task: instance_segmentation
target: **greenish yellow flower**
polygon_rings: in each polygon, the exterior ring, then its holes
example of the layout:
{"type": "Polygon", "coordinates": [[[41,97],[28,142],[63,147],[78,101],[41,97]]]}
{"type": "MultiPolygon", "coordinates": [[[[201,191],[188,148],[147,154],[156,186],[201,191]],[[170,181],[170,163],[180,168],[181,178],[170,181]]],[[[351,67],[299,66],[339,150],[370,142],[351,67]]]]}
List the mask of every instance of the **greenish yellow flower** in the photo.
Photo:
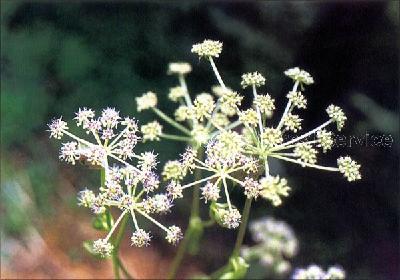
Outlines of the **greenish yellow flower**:
{"type": "Polygon", "coordinates": [[[164,180],[182,180],[185,175],[183,165],[177,160],[170,161],[172,160],[169,161],[165,163],[162,174],[164,180]]]}
{"type": "Polygon", "coordinates": [[[278,176],[269,176],[267,177],[263,177],[260,181],[260,183],[262,187],[261,196],[266,199],[271,201],[274,206],[278,206],[281,205],[282,201],[281,196],[287,197],[288,196],[291,189],[287,184],[287,180],[278,176]]]}
{"type": "Polygon", "coordinates": [[[181,122],[192,118],[191,110],[187,106],[183,105],[182,105],[178,107],[174,114],[176,120],[181,122]]]}
{"type": "Polygon", "coordinates": [[[194,139],[198,144],[202,144],[206,143],[209,139],[209,132],[207,128],[202,125],[198,124],[199,125],[194,125],[193,129],[192,129],[191,133],[194,139]]]}
{"type": "Polygon", "coordinates": [[[169,64],[167,73],[170,74],[186,75],[192,71],[192,68],[190,64],[185,62],[174,62],[169,64]]]}
{"type": "Polygon", "coordinates": [[[202,93],[198,95],[194,101],[194,112],[195,116],[198,120],[203,121],[204,118],[208,118],[212,115],[211,114],[214,109],[215,105],[213,98],[210,94],[206,93],[202,93]]]}
{"type": "Polygon", "coordinates": [[[357,162],[353,160],[348,156],[344,156],[346,157],[340,157],[337,161],[339,170],[350,182],[353,181],[361,179],[361,175],[359,170],[361,166],[362,165],[357,164],[357,162]]]}
{"type": "Polygon", "coordinates": [[[153,121],[141,126],[141,131],[143,134],[143,139],[144,141],[148,140],[152,141],[156,140],[160,140],[159,136],[161,136],[162,132],[162,126],[157,121],[153,121]]]}
{"type": "Polygon", "coordinates": [[[228,93],[234,91],[231,88],[227,87],[225,87],[225,88],[219,85],[215,85],[211,87],[211,89],[212,93],[219,97],[220,97],[228,93]]]}
{"type": "Polygon", "coordinates": [[[299,91],[290,91],[287,95],[287,97],[295,107],[299,108],[306,109],[307,105],[307,101],[303,94],[299,91]]]}
{"type": "Polygon", "coordinates": [[[247,73],[242,75],[242,77],[241,86],[244,88],[251,86],[259,87],[263,85],[265,85],[265,81],[266,81],[265,77],[258,72],[255,72],[251,73],[247,73]]]}
{"type": "Polygon", "coordinates": [[[326,110],[326,111],[331,119],[336,122],[338,131],[342,131],[341,130],[344,126],[345,122],[347,119],[343,111],[340,107],[334,105],[330,105],[326,110]]]}
{"type": "Polygon", "coordinates": [[[265,146],[270,148],[282,143],[283,142],[283,138],[282,133],[279,129],[271,128],[265,128],[262,134],[261,133],[261,137],[265,146]]]}
{"type": "Polygon", "coordinates": [[[155,93],[150,91],[146,93],[143,96],[139,97],[136,98],[137,105],[137,109],[139,112],[144,110],[147,109],[156,107],[157,103],[157,97],[155,93]]]}
{"type": "Polygon", "coordinates": [[[301,143],[297,144],[295,149],[294,150],[295,155],[299,157],[300,158],[302,162],[306,163],[315,164],[317,160],[316,161],[317,150],[313,148],[311,144],[307,143],[301,143]]]}
{"type": "Polygon", "coordinates": [[[232,91],[226,91],[226,93],[220,97],[221,111],[223,113],[227,115],[228,116],[232,116],[236,114],[237,112],[237,107],[240,106],[243,97],[241,96],[236,92],[232,91]]]}
{"type": "Polygon", "coordinates": [[[275,109],[275,100],[268,94],[264,94],[266,95],[257,95],[254,100],[254,105],[259,108],[262,113],[269,117],[271,117],[273,112],[275,109]]]}
{"type": "Polygon", "coordinates": [[[240,112],[239,113],[239,120],[243,123],[250,126],[257,126],[258,122],[258,117],[257,112],[253,109],[247,109],[247,110],[240,112]]]}
{"type": "Polygon", "coordinates": [[[301,84],[309,85],[314,83],[314,81],[312,77],[309,73],[304,70],[302,70],[297,67],[293,68],[292,68],[285,71],[284,74],[289,77],[295,81],[300,83],[301,84]]]}
{"type": "Polygon", "coordinates": [[[324,129],[323,130],[319,130],[317,133],[317,138],[319,142],[318,147],[320,147],[322,148],[324,153],[325,153],[329,150],[332,149],[333,143],[332,132],[331,132],[324,129]]]}
{"type": "Polygon", "coordinates": [[[241,153],[243,151],[244,141],[242,136],[236,132],[234,131],[223,131],[215,138],[218,142],[218,146],[219,152],[222,156],[226,158],[233,154],[241,153]]]}
{"type": "Polygon", "coordinates": [[[191,53],[195,53],[201,57],[219,57],[219,56],[222,51],[222,42],[210,40],[205,40],[201,43],[195,44],[192,46],[191,53]]]}
{"type": "Polygon", "coordinates": [[[302,128],[301,126],[301,122],[302,120],[298,115],[289,113],[285,117],[283,123],[286,129],[291,131],[296,132],[302,128]]]}
{"type": "Polygon", "coordinates": [[[179,98],[180,98],[184,97],[185,93],[185,91],[181,86],[178,86],[170,88],[168,96],[169,99],[174,102],[178,102],[179,98]]]}

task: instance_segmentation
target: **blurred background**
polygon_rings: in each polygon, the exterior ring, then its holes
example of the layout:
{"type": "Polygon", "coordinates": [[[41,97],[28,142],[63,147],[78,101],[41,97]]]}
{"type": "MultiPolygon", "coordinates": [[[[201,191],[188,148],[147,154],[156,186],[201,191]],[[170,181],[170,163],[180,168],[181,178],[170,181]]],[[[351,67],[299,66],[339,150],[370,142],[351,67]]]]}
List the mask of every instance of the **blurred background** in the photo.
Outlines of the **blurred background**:
{"type": "MultiPolygon", "coordinates": [[[[149,90],[159,93],[161,109],[172,114],[175,107],[166,100],[168,89],[178,82],[165,74],[170,61],[189,61],[195,70],[187,77],[191,93],[207,92],[216,82],[208,64],[190,53],[191,45],[207,38],[223,41],[225,49],[216,63],[227,85],[240,91],[240,74],[249,71],[259,71],[267,76],[266,91],[276,98],[278,111],[283,109],[286,95],[292,84],[282,73],[290,67],[298,66],[310,72],[317,82],[306,89],[310,108],[302,113],[305,128],[312,128],[326,120],[325,109],[331,103],[344,107],[350,121],[342,133],[348,140],[345,145],[321,157],[321,165],[334,165],[338,156],[348,154],[362,164],[363,180],[350,184],[341,176],[273,162],[272,171],[288,178],[293,191],[281,207],[273,208],[269,203],[259,200],[254,204],[251,219],[271,215],[290,224],[300,242],[300,250],[291,265],[300,267],[314,262],[325,267],[332,264],[342,264],[351,279],[399,279],[399,83],[399,2],[348,1],[328,2],[305,1],[229,2],[166,1],[162,2],[83,2],[75,1],[37,2],[2,1],[1,6],[1,277],[106,278],[112,275],[110,262],[92,259],[82,248],[82,241],[99,237],[99,233],[90,228],[91,216],[85,209],[76,206],[76,193],[86,187],[94,188],[99,183],[98,172],[78,166],[68,166],[58,161],[58,143],[48,138],[46,123],[54,117],[61,115],[69,121],[80,106],[87,106],[98,110],[107,106],[117,107],[122,114],[136,117],[143,123],[155,118],[150,112],[136,113],[135,97],[149,90]],[[350,142],[350,135],[364,140],[358,143],[350,142]]],[[[121,250],[122,257],[131,271],[139,277],[163,277],[175,250],[169,246],[154,231],[155,239],[151,247],[142,250],[129,247],[128,234],[121,250]]],[[[205,231],[199,257],[187,257],[181,276],[202,272],[209,273],[224,264],[234,242],[235,232],[220,228],[205,231]]],[[[174,142],[139,145],[138,149],[151,149],[160,154],[160,162],[176,157],[184,148],[174,142]]],[[[183,200],[166,219],[184,227],[188,217],[188,207],[183,200]]],[[[265,270],[255,264],[247,277],[265,277],[265,270]]],[[[235,203],[240,207],[243,203],[242,194],[234,192],[235,203]]],[[[246,245],[254,242],[247,236],[246,245]]]]}

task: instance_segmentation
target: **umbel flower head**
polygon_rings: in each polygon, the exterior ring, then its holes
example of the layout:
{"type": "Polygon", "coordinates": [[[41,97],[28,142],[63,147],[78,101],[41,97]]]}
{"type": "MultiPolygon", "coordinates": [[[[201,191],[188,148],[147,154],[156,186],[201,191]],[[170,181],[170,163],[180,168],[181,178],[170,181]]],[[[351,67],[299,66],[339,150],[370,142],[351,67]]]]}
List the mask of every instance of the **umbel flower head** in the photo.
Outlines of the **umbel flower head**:
{"type": "Polygon", "coordinates": [[[72,142],[63,143],[60,152],[60,159],[72,164],[83,158],[90,164],[97,166],[104,170],[105,177],[104,184],[98,188],[98,192],[86,189],[80,192],[78,197],[79,205],[90,208],[94,214],[103,214],[107,208],[115,207],[121,210],[121,214],[105,238],[99,239],[93,243],[93,250],[101,256],[109,258],[114,246],[108,241],[124,216],[130,214],[134,223],[135,229],[131,237],[132,244],[139,247],[148,245],[151,239],[151,235],[140,228],[136,218],[139,215],[149,220],[166,232],[167,241],[174,244],[178,242],[177,227],[169,228],[164,226],[152,217],[153,214],[163,214],[169,212],[173,204],[168,194],[152,194],[159,188],[160,182],[158,175],[154,172],[157,162],[157,155],[152,152],[146,152],[136,155],[134,148],[140,139],[137,122],[129,117],[121,118],[118,111],[109,107],[102,111],[100,116],[96,118],[94,110],[83,108],[78,111],[75,118],[77,126],[82,128],[85,133],[91,137],[87,140],[70,132],[67,124],[61,118],[53,120],[49,125],[50,131],[50,136],[59,139],[65,136],[72,138],[72,142]],[[174,240],[169,237],[173,234],[177,236],[174,240]]]}
{"type": "Polygon", "coordinates": [[[205,40],[201,43],[193,45],[191,52],[195,53],[201,57],[219,57],[219,56],[222,51],[222,43],[218,41],[209,40],[205,40]]]}

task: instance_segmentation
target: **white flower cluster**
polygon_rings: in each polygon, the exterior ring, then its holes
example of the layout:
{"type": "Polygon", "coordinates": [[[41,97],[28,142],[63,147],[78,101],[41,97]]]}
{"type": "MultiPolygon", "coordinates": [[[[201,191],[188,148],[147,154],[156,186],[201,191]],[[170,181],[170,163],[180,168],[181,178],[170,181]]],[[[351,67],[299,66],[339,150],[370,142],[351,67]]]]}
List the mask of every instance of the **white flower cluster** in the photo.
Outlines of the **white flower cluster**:
{"type": "Polygon", "coordinates": [[[329,267],[327,271],[325,271],[320,267],[317,265],[313,264],[305,268],[297,268],[292,276],[292,279],[345,279],[346,275],[345,271],[339,266],[333,266],[329,267]]]}
{"type": "Polygon", "coordinates": [[[193,45],[191,52],[195,53],[201,57],[219,57],[219,56],[222,51],[222,43],[218,41],[209,40],[205,40],[201,43],[193,45]]]}
{"type": "Polygon", "coordinates": [[[257,244],[250,247],[242,247],[241,254],[246,260],[257,260],[270,271],[273,271],[273,274],[278,275],[286,274],[291,270],[291,266],[288,260],[296,255],[298,250],[298,241],[291,227],[283,221],[276,220],[271,217],[264,217],[250,223],[250,230],[253,239],[257,244]]]}
{"type": "Polygon", "coordinates": [[[102,256],[107,257],[111,254],[113,247],[109,239],[123,217],[129,213],[134,221],[135,229],[131,239],[133,246],[147,246],[151,240],[150,233],[143,230],[138,226],[136,216],[140,215],[151,221],[166,232],[168,241],[173,244],[179,241],[180,235],[176,234],[178,230],[174,227],[173,232],[156,221],[150,214],[166,213],[172,208],[172,201],[167,194],[151,194],[159,188],[160,182],[158,176],[154,171],[157,164],[157,155],[151,152],[136,154],[134,148],[140,139],[137,122],[129,117],[121,118],[118,111],[109,107],[102,111],[100,116],[96,119],[95,112],[91,109],[83,108],[78,111],[75,118],[77,126],[82,128],[86,133],[91,135],[93,143],[70,132],[66,123],[61,118],[54,120],[49,124],[50,136],[60,139],[65,135],[75,141],[63,143],[60,150],[60,159],[72,164],[83,160],[104,170],[104,183],[97,194],[93,191],[86,189],[80,192],[78,198],[79,204],[92,210],[94,214],[101,215],[110,207],[116,207],[123,211],[106,238],[97,240],[93,244],[93,250],[102,256]],[[136,160],[136,164],[127,162],[127,160],[136,160]]]}

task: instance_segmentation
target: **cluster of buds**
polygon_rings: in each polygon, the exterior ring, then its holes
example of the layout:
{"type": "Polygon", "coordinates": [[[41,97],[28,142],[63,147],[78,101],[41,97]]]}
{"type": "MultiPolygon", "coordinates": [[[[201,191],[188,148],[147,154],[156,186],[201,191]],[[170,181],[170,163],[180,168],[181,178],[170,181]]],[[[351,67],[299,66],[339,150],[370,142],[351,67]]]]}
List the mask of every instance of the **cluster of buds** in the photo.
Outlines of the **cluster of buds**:
{"type": "Polygon", "coordinates": [[[345,279],[346,275],[346,274],[342,267],[338,266],[333,266],[329,267],[327,271],[324,271],[320,266],[313,264],[311,265],[310,265],[306,268],[297,268],[292,276],[292,279],[345,279]]]}
{"type": "Polygon", "coordinates": [[[271,217],[266,217],[254,221],[250,223],[250,230],[253,239],[257,244],[250,247],[242,247],[241,254],[245,260],[258,260],[262,266],[264,266],[275,275],[282,275],[287,273],[291,270],[291,266],[288,260],[296,255],[298,250],[298,241],[291,227],[285,222],[276,220],[271,217]]]}
{"type": "Polygon", "coordinates": [[[157,164],[157,155],[152,152],[146,152],[136,155],[134,148],[140,139],[138,126],[136,120],[127,117],[122,119],[117,110],[110,108],[104,109],[101,113],[100,117],[96,118],[95,113],[92,109],[83,108],[78,111],[75,118],[77,126],[82,128],[91,139],[87,140],[70,132],[67,123],[60,118],[52,121],[49,125],[50,136],[59,139],[66,136],[74,141],[61,144],[60,159],[74,165],[78,161],[83,161],[104,171],[103,183],[96,192],[86,189],[80,192],[78,198],[80,205],[91,209],[94,214],[99,215],[104,214],[106,210],[112,207],[116,207],[121,210],[121,214],[108,233],[107,237],[98,240],[93,243],[93,251],[106,258],[112,253],[113,247],[109,240],[117,226],[125,215],[130,214],[133,220],[135,228],[131,240],[133,246],[147,246],[151,238],[150,234],[139,227],[136,216],[141,215],[155,224],[166,232],[166,240],[174,245],[183,237],[179,228],[175,226],[166,227],[154,219],[150,214],[160,214],[168,212],[172,206],[172,200],[165,194],[153,194],[159,189],[160,181],[158,176],[154,171],[157,164]]]}

